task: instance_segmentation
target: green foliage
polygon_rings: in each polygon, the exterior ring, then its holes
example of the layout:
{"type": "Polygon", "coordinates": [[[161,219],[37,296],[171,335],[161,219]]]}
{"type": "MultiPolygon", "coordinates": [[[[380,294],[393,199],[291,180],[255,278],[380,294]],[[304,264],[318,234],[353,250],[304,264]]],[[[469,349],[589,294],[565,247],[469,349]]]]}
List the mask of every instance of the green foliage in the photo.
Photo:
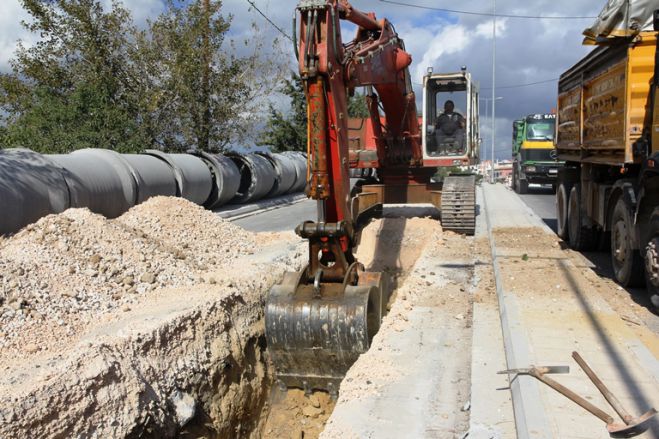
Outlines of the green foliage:
{"type": "MultiPolygon", "coordinates": [[[[297,74],[292,73],[290,79],[284,79],[283,84],[278,91],[290,98],[290,111],[286,113],[278,110],[270,103],[269,110],[269,117],[264,130],[259,140],[261,144],[270,146],[272,151],[277,152],[290,150],[299,151],[307,151],[307,108],[303,82],[297,74]]],[[[348,99],[348,111],[349,117],[366,118],[370,115],[364,95],[356,94],[348,99]]]]}
{"type": "Polygon", "coordinates": [[[25,25],[29,30],[40,35],[42,39],[30,49],[20,45],[12,62],[12,73],[0,75],[0,110],[3,128],[1,132],[3,146],[23,146],[46,152],[64,152],[78,148],[103,145],[121,151],[134,150],[145,142],[136,128],[137,122],[135,116],[136,103],[128,88],[130,79],[134,75],[126,51],[129,36],[133,31],[129,13],[115,2],[107,14],[100,3],[90,0],[60,0],[49,2],[37,0],[23,0],[23,6],[33,19],[25,25]]]}
{"type": "MultiPolygon", "coordinates": [[[[255,42],[255,55],[237,58],[230,42],[225,39],[231,21],[220,14],[221,1],[193,0],[185,3],[169,0],[165,11],[142,30],[135,29],[129,12],[116,0],[105,10],[100,0],[21,0],[32,20],[24,25],[41,38],[33,47],[20,46],[11,62],[12,72],[0,75],[0,144],[4,147],[22,146],[43,152],[66,152],[83,147],[104,147],[124,152],[137,151],[152,147],[168,150],[185,150],[191,148],[217,151],[245,135],[248,120],[254,113],[254,94],[264,89],[254,86],[253,73],[261,67],[257,53],[261,46],[255,42]]],[[[275,77],[266,70],[264,74],[275,77]]]]}
{"type": "Polygon", "coordinates": [[[307,108],[303,82],[297,74],[293,73],[289,79],[285,79],[279,91],[290,98],[291,103],[290,112],[285,114],[270,104],[269,109],[269,117],[265,128],[260,138],[260,143],[271,147],[272,151],[277,152],[290,150],[297,151],[306,151],[307,147],[307,108]]]}
{"type": "Polygon", "coordinates": [[[366,95],[356,94],[349,98],[348,105],[348,113],[350,118],[366,118],[370,117],[370,114],[366,100],[366,95]]]}

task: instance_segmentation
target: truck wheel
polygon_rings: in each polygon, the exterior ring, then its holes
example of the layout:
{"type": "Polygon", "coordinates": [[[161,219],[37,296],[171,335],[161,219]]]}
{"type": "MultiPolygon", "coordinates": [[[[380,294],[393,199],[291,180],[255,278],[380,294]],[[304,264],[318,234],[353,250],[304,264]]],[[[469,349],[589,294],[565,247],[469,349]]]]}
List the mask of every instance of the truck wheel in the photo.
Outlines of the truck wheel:
{"type": "Polygon", "coordinates": [[[567,241],[568,239],[568,220],[567,216],[568,212],[568,202],[571,184],[565,182],[561,182],[557,189],[555,198],[556,202],[557,233],[560,238],[567,241]]]}
{"type": "Polygon", "coordinates": [[[578,251],[587,251],[592,250],[596,247],[598,240],[598,236],[597,232],[594,228],[583,226],[584,213],[581,208],[580,200],[581,196],[580,184],[575,184],[571,189],[568,201],[567,217],[568,235],[568,241],[571,248],[578,251]]]}
{"type": "Polygon", "coordinates": [[[518,181],[519,189],[518,193],[521,194],[527,194],[528,192],[528,180],[524,179],[522,179],[518,177],[518,181]]]}
{"type": "Polygon", "coordinates": [[[650,299],[655,309],[659,310],[659,208],[655,208],[651,218],[649,229],[649,240],[645,247],[645,276],[647,288],[650,295],[650,299]]]}
{"type": "Polygon", "coordinates": [[[632,220],[632,215],[623,198],[619,198],[614,208],[611,225],[611,260],[616,280],[624,287],[632,287],[641,286],[644,282],[644,276],[643,263],[639,251],[632,247],[634,224],[632,220]]]}
{"type": "Polygon", "coordinates": [[[512,185],[513,189],[516,193],[519,193],[519,183],[518,174],[516,170],[517,169],[513,169],[512,185]]]}

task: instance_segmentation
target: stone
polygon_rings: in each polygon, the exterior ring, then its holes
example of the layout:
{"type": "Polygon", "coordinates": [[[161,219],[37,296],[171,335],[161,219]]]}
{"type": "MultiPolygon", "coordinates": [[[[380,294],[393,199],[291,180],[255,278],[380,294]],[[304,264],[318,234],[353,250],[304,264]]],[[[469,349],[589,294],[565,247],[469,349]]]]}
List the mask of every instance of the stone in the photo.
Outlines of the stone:
{"type": "Polygon", "coordinates": [[[156,278],[155,274],[151,272],[147,272],[143,274],[140,279],[141,282],[151,284],[155,282],[156,278]]]}
{"type": "Polygon", "coordinates": [[[309,401],[311,405],[315,408],[320,408],[320,402],[318,398],[315,394],[313,394],[309,397],[309,401]]]}
{"type": "Polygon", "coordinates": [[[175,409],[178,426],[182,427],[188,423],[194,417],[196,410],[196,401],[190,394],[175,390],[170,398],[170,399],[175,409]]]}
{"type": "Polygon", "coordinates": [[[126,276],[122,279],[122,283],[127,286],[132,286],[134,283],[134,278],[131,276],[126,276]]]}
{"type": "Polygon", "coordinates": [[[302,408],[302,414],[307,417],[313,418],[317,418],[318,417],[323,413],[323,410],[319,408],[314,407],[310,405],[309,405],[302,408]]]}

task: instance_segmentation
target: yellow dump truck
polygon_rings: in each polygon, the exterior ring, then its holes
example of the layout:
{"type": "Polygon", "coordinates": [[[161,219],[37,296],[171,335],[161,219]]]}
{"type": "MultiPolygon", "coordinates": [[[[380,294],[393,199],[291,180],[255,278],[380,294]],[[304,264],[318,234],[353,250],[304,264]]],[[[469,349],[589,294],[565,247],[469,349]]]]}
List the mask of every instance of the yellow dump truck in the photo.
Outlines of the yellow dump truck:
{"type": "Polygon", "coordinates": [[[659,27],[659,10],[648,17],[649,30],[642,30],[641,19],[632,27],[609,26],[599,34],[585,32],[590,41],[600,45],[560,77],[559,86],[556,145],[559,160],[565,161],[565,167],[558,172],[556,197],[558,232],[576,250],[588,250],[610,245],[612,263],[617,281],[625,286],[640,286],[646,282],[655,306],[659,306],[659,166],[659,104],[657,95],[658,69],[657,31],[659,27]]]}

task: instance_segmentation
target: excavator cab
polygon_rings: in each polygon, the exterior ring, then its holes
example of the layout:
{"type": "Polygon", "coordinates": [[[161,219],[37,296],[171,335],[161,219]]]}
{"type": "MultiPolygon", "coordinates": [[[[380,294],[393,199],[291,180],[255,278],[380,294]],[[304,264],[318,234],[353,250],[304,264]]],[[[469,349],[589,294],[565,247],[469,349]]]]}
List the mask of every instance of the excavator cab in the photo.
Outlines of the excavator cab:
{"type": "Polygon", "coordinates": [[[430,68],[424,79],[422,140],[424,159],[424,164],[441,160],[448,163],[437,163],[452,165],[468,165],[476,163],[478,156],[479,135],[478,126],[478,86],[472,79],[470,74],[464,68],[461,72],[434,74],[430,68]]]}

